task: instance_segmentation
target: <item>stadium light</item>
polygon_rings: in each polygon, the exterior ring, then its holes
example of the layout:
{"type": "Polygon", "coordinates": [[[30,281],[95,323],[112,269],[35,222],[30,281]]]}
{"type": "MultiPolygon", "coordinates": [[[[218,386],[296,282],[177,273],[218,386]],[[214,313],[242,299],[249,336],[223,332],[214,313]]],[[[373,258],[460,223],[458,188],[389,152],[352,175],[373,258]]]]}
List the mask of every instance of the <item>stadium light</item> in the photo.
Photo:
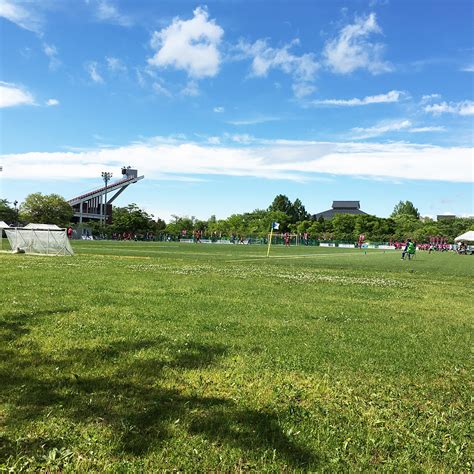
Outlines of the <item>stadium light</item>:
{"type": "Polygon", "coordinates": [[[110,172],[102,172],[101,175],[104,181],[105,185],[105,203],[103,217],[104,215],[104,226],[106,225],[107,217],[107,187],[108,183],[112,177],[114,175],[110,172]]]}
{"type": "Polygon", "coordinates": [[[15,210],[15,217],[16,221],[15,226],[17,227],[19,224],[19,211],[17,207],[18,203],[18,202],[16,199],[13,203],[15,210]]]}

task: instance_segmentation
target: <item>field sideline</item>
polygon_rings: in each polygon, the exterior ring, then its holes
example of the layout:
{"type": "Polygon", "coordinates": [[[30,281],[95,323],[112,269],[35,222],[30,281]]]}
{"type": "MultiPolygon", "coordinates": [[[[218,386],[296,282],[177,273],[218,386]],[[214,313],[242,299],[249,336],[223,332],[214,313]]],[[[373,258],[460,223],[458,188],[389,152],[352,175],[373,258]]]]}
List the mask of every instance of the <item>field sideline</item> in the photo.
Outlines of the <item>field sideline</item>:
{"type": "Polygon", "coordinates": [[[472,370],[473,298],[472,283],[474,257],[419,252],[414,261],[400,261],[400,252],[390,251],[275,246],[268,260],[265,246],[256,246],[96,241],[73,242],[76,256],[56,258],[0,253],[1,284],[0,301],[0,469],[18,471],[135,472],[146,470],[216,471],[345,471],[349,470],[468,471],[472,469],[472,370]]]}

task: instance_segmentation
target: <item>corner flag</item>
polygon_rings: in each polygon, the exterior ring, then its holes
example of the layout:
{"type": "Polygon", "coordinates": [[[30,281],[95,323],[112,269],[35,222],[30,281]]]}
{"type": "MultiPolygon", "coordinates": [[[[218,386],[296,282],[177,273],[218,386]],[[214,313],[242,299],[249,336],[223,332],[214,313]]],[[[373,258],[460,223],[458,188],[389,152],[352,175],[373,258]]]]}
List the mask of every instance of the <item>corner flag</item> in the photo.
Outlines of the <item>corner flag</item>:
{"type": "Polygon", "coordinates": [[[279,223],[277,222],[272,222],[271,227],[271,229],[268,244],[267,253],[267,257],[269,257],[270,250],[272,241],[273,234],[273,230],[279,230],[279,223]]]}

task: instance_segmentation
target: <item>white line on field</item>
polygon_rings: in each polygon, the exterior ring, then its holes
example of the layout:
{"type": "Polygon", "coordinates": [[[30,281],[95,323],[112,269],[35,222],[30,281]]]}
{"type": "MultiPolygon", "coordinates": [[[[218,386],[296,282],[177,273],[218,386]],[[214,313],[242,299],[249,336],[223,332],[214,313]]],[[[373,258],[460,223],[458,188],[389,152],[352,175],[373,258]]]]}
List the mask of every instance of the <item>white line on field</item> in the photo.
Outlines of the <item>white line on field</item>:
{"type": "MultiPolygon", "coordinates": [[[[226,261],[227,263],[236,262],[242,262],[254,260],[258,260],[287,259],[308,258],[329,257],[345,256],[349,255],[354,256],[366,256],[367,254],[361,255],[363,254],[352,252],[344,252],[346,253],[330,254],[312,254],[296,255],[292,256],[290,255],[265,257],[267,256],[263,255],[257,258],[235,259],[226,261]]],[[[371,252],[371,256],[372,255],[376,254],[371,252]]]]}

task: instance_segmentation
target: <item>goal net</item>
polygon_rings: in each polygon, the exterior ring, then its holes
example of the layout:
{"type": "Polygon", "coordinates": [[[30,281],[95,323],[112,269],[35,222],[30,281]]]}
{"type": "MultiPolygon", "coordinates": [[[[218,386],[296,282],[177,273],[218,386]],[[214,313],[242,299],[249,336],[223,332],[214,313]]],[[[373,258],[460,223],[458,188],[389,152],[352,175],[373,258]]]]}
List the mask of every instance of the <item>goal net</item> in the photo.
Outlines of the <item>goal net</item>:
{"type": "Polygon", "coordinates": [[[66,229],[37,229],[15,228],[5,230],[12,252],[19,252],[31,254],[36,254],[57,256],[62,255],[72,255],[74,254],[66,233],[66,229]]]}
{"type": "MultiPolygon", "coordinates": [[[[294,245],[299,245],[301,244],[300,237],[298,234],[277,234],[273,233],[272,238],[272,245],[279,245],[277,244],[296,246],[294,245]]],[[[268,241],[270,238],[270,234],[268,234],[268,241]]]]}

